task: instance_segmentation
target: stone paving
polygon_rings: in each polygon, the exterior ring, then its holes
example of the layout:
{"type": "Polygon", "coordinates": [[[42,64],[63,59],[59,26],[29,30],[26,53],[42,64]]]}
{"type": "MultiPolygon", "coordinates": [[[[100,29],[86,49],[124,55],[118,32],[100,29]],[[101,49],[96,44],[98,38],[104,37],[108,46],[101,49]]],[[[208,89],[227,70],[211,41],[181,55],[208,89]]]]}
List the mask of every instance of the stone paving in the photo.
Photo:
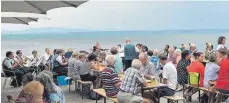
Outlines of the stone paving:
{"type": "MultiPolygon", "coordinates": [[[[72,89],[70,93],[68,90],[68,86],[62,86],[61,88],[64,92],[65,97],[66,101],[66,103],[95,103],[95,100],[86,99],[88,98],[82,100],[81,96],[79,92],[80,91],[74,91],[74,87],[72,84],[72,88],[71,86],[72,89]]],[[[7,99],[6,96],[8,95],[12,95],[14,99],[15,98],[18,96],[20,91],[21,91],[22,87],[20,87],[14,88],[9,86],[9,82],[8,82],[6,87],[7,88],[1,89],[1,103],[7,103],[7,99]]],[[[196,93],[193,97],[193,102],[191,103],[198,103],[197,99],[197,95],[196,93]]],[[[167,103],[166,99],[162,98],[161,99],[161,103],[167,103]]],[[[3,83],[5,78],[3,77],[1,77],[1,86],[3,86],[3,83]]],[[[181,96],[182,96],[182,92],[177,92],[176,95],[181,96]]],[[[99,103],[103,103],[103,99],[102,99],[97,102],[99,103]]],[[[107,103],[113,103],[111,100],[110,102],[107,98],[107,103]]],[[[183,101],[182,101],[178,103],[183,103],[183,101]]]]}

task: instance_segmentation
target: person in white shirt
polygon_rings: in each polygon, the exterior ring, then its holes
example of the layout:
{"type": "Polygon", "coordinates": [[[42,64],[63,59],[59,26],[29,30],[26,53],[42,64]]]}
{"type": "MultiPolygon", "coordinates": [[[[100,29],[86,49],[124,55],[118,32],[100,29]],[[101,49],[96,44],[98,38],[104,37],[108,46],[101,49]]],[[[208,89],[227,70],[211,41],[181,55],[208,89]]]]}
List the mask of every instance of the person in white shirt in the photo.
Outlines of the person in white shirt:
{"type": "Polygon", "coordinates": [[[218,45],[216,50],[218,51],[220,48],[226,48],[227,49],[225,46],[226,42],[226,38],[224,36],[220,36],[218,39],[218,45]]]}
{"type": "Polygon", "coordinates": [[[51,54],[51,49],[50,48],[46,48],[45,50],[45,54],[43,55],[41,63],[44,65],[48,64],[49,63],[48,60],[51,54]]]}
{"type": "Polygon", "coordinates": [[[27,61],[29,62],[27,62],[29,67],[34,66],[40,65],[38,64],[40,59],[38,55],[38,52],[35,50],[33,50],[32,53],[33,54],[27,57],[29,59],[27,61]]]}
{"type": "MultiPolygon", "coordinates": [[[[166,96],[171,96],[175,94],[175,90],[177,85],[177,72],[176,68],[172,63],[167,60],[168,58],[167,59],[167,55],[168,54],[164,53],[160,55],[159,54],[160,63],[165,66],[163,66],[163,71],[162,73],[163,79],[162,83],[165,84],[169,85],[164,87],[159,88],[160,90],[159,95],[160,93],[160,97],[158,97],[158,89],[154,90],[153,94],[155,99],[152,100],[154,100],[161,97],[166,96]]],[[[157,103],[159,102],[154,102],[157,103]]]]}

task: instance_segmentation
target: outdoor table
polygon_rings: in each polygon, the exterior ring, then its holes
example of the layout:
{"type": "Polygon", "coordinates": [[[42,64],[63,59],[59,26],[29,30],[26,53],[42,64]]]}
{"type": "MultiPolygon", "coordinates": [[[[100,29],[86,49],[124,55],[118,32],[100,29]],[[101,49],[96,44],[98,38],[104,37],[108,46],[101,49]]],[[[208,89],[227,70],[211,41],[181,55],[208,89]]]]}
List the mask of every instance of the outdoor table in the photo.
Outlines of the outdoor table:
{"type": "Polygon", "coordinates": [[[152,84],[151,82],[146,82],[148,83],[147,87],[143,87],[141,88],[142,96],[143,96],[144,91],[147,90],[153,89],[156,88],[158,89],[158,103],[160,103],[160,92],[159,92],[161,87],[166,87],[169,85],[160,83],[156,84],[152,84]]]}

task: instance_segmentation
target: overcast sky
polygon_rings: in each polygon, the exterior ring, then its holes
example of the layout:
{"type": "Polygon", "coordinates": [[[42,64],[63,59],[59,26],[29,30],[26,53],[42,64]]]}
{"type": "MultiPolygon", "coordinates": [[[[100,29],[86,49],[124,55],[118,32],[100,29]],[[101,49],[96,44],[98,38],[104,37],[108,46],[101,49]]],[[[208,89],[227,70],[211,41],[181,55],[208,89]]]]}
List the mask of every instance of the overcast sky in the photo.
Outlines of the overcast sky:
{"type": "Polygon", "coordinates": [[[205,1],[201,2],[197,1],[185,2],[178,1],[180,2],[169,1],[165,2],[149,1],[90,1],[81,5],[77,8],[72,8],[70,7],[54,9],[48,11],[47,14],[50,20],[39,19],[38,22],[32,22],[29,26],[25,25],[2,25],[2,30],[6,31],[9,30],[21,30],[25,28],[42,27],[54,27],[83,29],[96,30],[164,30],[203,29],[229,29],[229,1],[220,2],[214,1],[216,2],[205,1]]]}

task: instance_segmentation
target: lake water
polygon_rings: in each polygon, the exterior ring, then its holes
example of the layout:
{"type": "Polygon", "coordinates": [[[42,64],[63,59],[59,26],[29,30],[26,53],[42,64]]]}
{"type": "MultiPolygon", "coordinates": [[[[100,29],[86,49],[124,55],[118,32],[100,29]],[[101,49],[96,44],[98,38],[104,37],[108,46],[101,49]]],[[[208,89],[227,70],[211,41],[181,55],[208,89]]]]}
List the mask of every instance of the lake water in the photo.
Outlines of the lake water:
{"type": "MultiPolygon", "coordinates": [[[[45,48],[50,48],[54,49],[57,48],[61,48],[65,49],[72,48],[75,50],[89,50],[94,46],[96,42],[100,42],[101,48],[110,48],[119,44],[124,45],[125,43],[125,38],[130,38],[134,44],[140,43],[147,45],[149,49],[163,49],[166,44],[175,46],[180,47],[182,43],[188,45],[188,43],[193,43],[197,45],[198,50],[203,51],[205,50],[205,42],[209,42],[213,44],[215,49],[217,44],[217,40],[219,36],[224,36],[229,39],[229,30],[205,30],[203,31],[194,30],[190,31],[117,31],[83,32],[77,32],[55,33],[50,33],[46,32],[38,33],[32,34],[34,33],[16,34],[1,34],[2,40],[1,57],[4,58],[6,51],[12,51],[14,52],[19,49],[23,51],[23,55],[30,55],[33,50],[37,50],[42,56],[45,48]]],[[[228,48],[228,41],[226,45],[228,48]]]]}

